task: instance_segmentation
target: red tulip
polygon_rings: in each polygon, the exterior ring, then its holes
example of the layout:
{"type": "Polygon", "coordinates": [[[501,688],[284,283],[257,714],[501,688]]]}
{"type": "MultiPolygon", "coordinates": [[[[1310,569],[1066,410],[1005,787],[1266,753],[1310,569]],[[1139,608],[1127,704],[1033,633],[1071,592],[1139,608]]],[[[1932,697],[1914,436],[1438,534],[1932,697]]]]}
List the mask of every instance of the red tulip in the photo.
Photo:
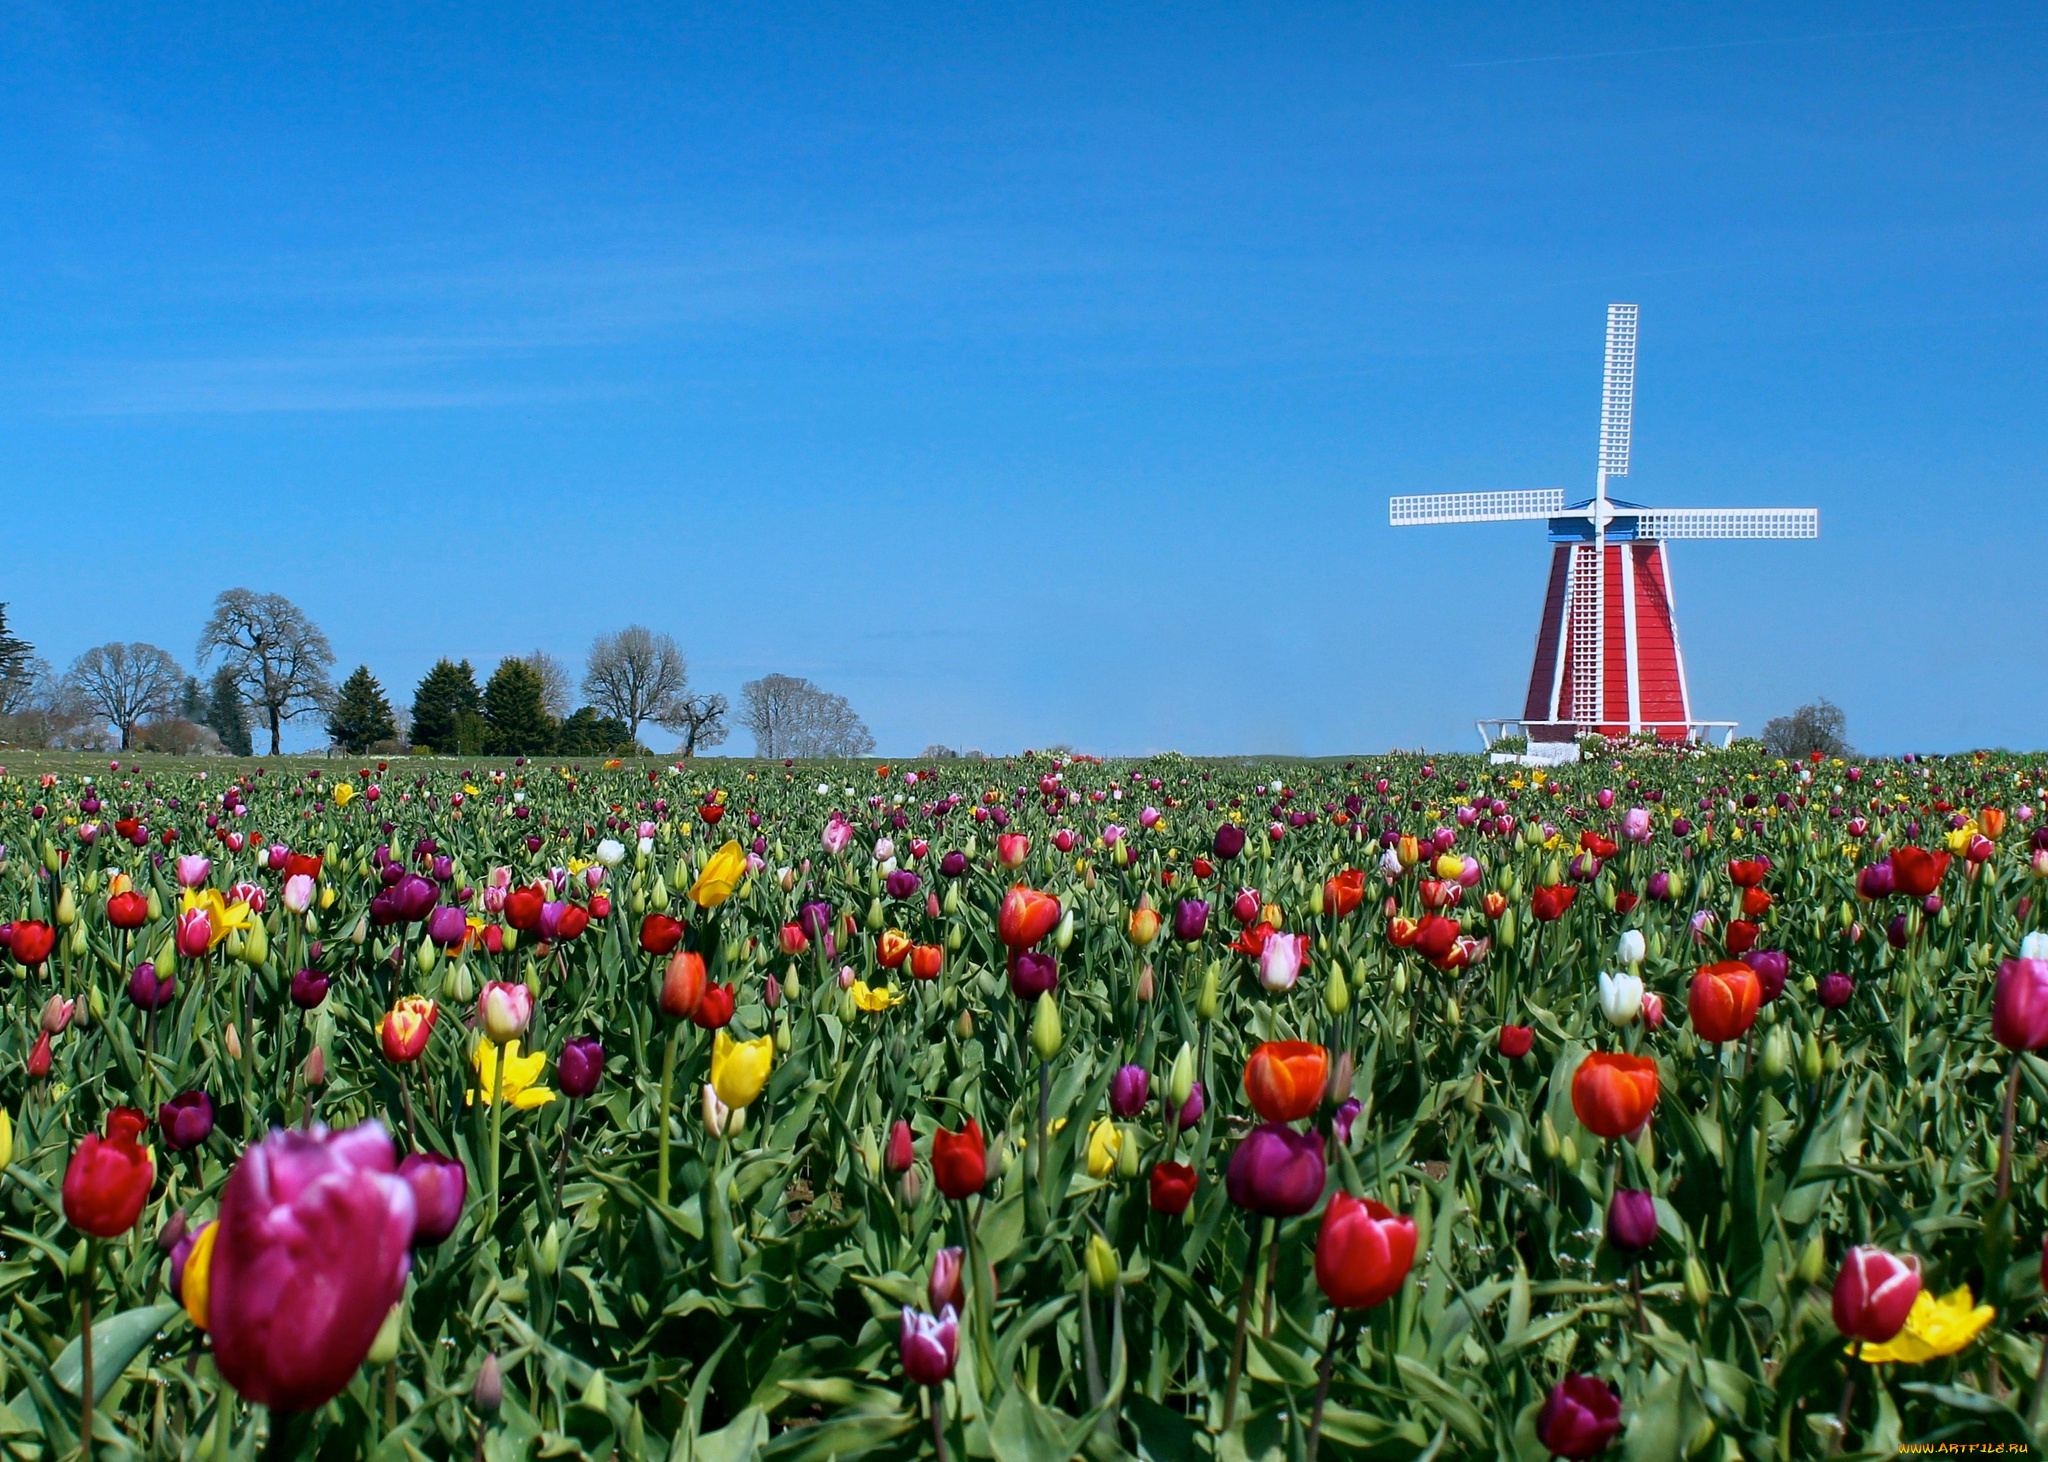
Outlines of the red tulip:
{"type": "Polygon", "coordinates": [[[1361,869],[1346,869],[1324,884],[1325,912],[1339,918],[1347,916],[1363,901],[1365,874],[1361,869]]]}
{"type": "Polygon", "coordinates": [[[1440,915],[1426,915],[1418,926],[1413,946],[1420,955],[1434,962],[1447,958],[1458,941],[1460,926],[1456,920],[1440,915]]]}
{"type": "Polygon", "coordinates": [[[1739,887],[1749,889],[1759,887],[1769,870],[1769,864],[1762,859],[1730,860],[1727,867],[1731,881],[1739,887]]]}
{"type": "Polygon", "coordinates": [[[1243,1086],[1254,1108],[1265,1121],[1279,1124],[1310,1116],[1320,1104],[1328,1081],[1329,1055],[1325,1046],[1301,1041],[1265,1042],[1253,1050],[1244,1067],[1243,1086]]]}
{"type": "Polygon", "coordinates": [[[25,1064],[26,1073],[32,1079],[40,1080],[47,1077],[51,1067],[52,1059],[51,1037],[48,1031],[40,1031],[25,1064]]]}
{"type": "Polygon", "coordinates": [[[657,957],[669,955],[683,939],[684,928],[680,921],[664,913],[650,913],[643,919],[639,934],[639,944],[642,951],[657,957]]]}
{"type": "Polygon", "coordinates": [[[1341,1190],[1333,1195],[1321,1222],[1315,1249],[1315,1271],[1318,1284],[1336,1308],[1369,1309],[1387,1300],[1399,1290],[1414,1261],[1417,1234],[1415,1222],[1370,1199],[1361,1200],[1341,1190]]]}
{"type": "Polygon", "coordinates": [[[1011,949],[1030,948],[1048,935],[1059,922],[1062,911],[1059,899],[1020,884],[1012,887],[1001,903],[998,914],[998,934],[1002,942],[1011,949]]]}
{"type": "Polygon", "coordinates": [[[19,920],[12,925],[11,950],[17,962],[31,968],[42,964],[50,954],[54,944],[55,931],[48,923],[38,920],[19,920]]]}
{"type": "Polygon", "coordinates": [[[1175,1217],[1185,1214],[1198,1184],[1198,1175],[1192,1167],[1181,1163],[1159,1162],[1152,1168],[1149,1181],[1149,1201],[1152,1210],[1175,1217]]]}
{"type": "Polygon", "coordinates": [[[1498,1051],[1504,1057],[1511,1060],[1520,1058],[1528,1053],[1532,1046],[1535,1033],[1532,1026],[1503,1025],[1498,1036],[1498,1051]]]}
{"type": "Polygon", "coordinates": [[[148,906],[146,897],[131,890],[125,890],[110,897],[107,904],[109,922],[113,927],[125,930],[140,928],[148,920],[148,906]]]}
{"type": "Polygon", "coordinates": [[[935,944],[914,946],[910,956],[910,967],[913,978],[920,980],[929,980],[937,978],[943,968],[944,952],[943,946],[935,944]]]}
{"type": "Polygon", "coordinates": [[[877,961],[882,967],[893,970],[899,968],[910,954],[913,941],[901,930],[887,929],[878,937],[876,952],[877,961]]]}
{"type": "Polygon", "coordinates": [[[1700,968],[1689,985],[1688,1006],[1693,1028],[1700,1039],[1718,1044],[1740,1039],[1754,1025],[1761,999],[1761,985],[1753,968],[1740,960],[1719,962],[1700,968]]]}
{"type": "Polygon", "coordinates": [[[1593,1052],[1584,1058],[1574,1075],[1571,1092],[1573,1109],[1582,1125],[1602,1138],[1617,1138],[1638,1131],[1654,1112],[1659,1096],[1659,1072],[1654,1059],[1618,1053],[1593,1052]]]}
{"type": "Polygon", "coordinates": [[[62,1184],[62,1204],[67,1221],[80,1232],[103,1239],[115,1238],[129,1231],[138,1219],[154,1180],[153,1164],[137,1140],[148,1123],[142,1113],[131,1108],[115,1108],[106,1119],[106,1135],[88,1134],[71,1156],[62,1184]]]}
{"type": "Polygon", "coordinates": [[[801,925],[796,923],[785,923],[780,927],[778,941],[782,953],[791,957],[801,956],[808,950],[810,941],[801,925]]]}
{"type": "Polygon", "coordinates": [[[941,1127],[933,1131],[932,1160],[934,1179],[941,1192],[950,1200],[960,1201],[980,1193],[987,1181],[987,1171],[985,1142],[977,1121],[971,1117],[957,1134],[941,1127]]]}
{"type": "Polygon", "coordinates": [[[539,926],[546,897],[540,888],[531,885],[515,889],[506,895],[504,906],[505,920],[512,928],[523,932],[533,930],[539,926]]]}
{"type": "Polygon", "coordinates": [[[704,993],[707,979],[704,958],[695,952],[677,951],[669,960],[659,994],[659,1004],[664,1015],[677,1019],[691,1017],[704,993]]]}
{"type": "Polygon", "coordinates": [[[1923,898],[1935,892],[1942,880],[1950,861],[1950,853],[1944,852],[1931,853],[1916,847],[1904,846],[1893,850],[1890,856],[1894,877],[1894,887],[1897,892],[1914,898],[1923,898]]]}
{"type": "Polygon", "coordinates": [[[1532,894],[1532,910],[1536,918],[1545,922],[1557,921],[1570,908],[1578,893],[1578,888],[1567,885],[1550,885],[1536,888],[1532,894]]]}
{"type": "Polygon", "coordinates": [[[1918,1257],[1901,1257],[1873,1247],[1856,1245],[1845,1256],[1835,1282],[1832,1297],[1833,1316],[1837,1329],[1848,1339],[1880,1345],[1896,1337],[1903,1328],[1922,1286],[1918,1257]]]}
{"type": "Polygon", "coordinates": [[[690,1016],[693,1023],[705,1030],[720,1030],[731,1021],[735,1004],[735,994],[732,984],[706,984],[690,1016]]]}

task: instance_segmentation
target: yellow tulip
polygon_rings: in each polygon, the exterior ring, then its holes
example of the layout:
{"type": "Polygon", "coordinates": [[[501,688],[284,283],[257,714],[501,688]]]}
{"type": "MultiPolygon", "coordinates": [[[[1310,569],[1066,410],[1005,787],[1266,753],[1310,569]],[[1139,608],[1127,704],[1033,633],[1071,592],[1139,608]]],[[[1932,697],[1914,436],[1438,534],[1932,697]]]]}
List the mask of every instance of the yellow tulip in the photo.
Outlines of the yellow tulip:
{"type": "Polygon", "coordinates": [[[1450,853],[1444,853],[1436,860],[1435,871],[1440,879],[1450,879],[1458,877],[1463,868],[1463,859],[1450,853]]]}
{"type": "Polygon", "coordinates": [[[772,1035],[749,1041],[735,1041],[725,1029],[717,1032],[711,1057],[711,1083],[718,1097],[730,1108],[737,1109],[749,1106],[758,1098],[767,1081],[773,1061],[774,1043],[772,1035]]]}
{"type": "Polygon", "coordinates": [[[864,1011],[875,1013],[886,1011],[904,998],[900,988],[892,984],[886,987],[871,986],[857,979],[848,990],[856,1007],[864,1011]]]}
{"type": "Polygon", "coordinates": [[[1875,1346],[1865,1345],[1859,1354],[1868,1363],[1893,1362],[1917,1364],[1956,1353],[1969,1345],[1997,1314],[1993,1306],[1974,1304],[1970,1290],[1964,1285],[1937,1300],[1924,1289],[1915,1300],[1904,1329],[1890,1341],[1875,1346]]]}
{"type": "Polygon", "coordinates": [[[248,905],[243,901],[228,902],[218,889],[207,888],[199,891],[187,890],[181,894],[181,913],[200,909],[208,915],[211,932],[209,949],[217,947],[234,932],[251,930],[255,925],[255,918],[248,905]]]}
{"type": "MultiPolygon", "coordinates": [[[[538,1083],[547,1063],[545,1053],[535,1052],[523,1057],[519,1055],[520,1041],[506,1042],[503,1096],[515,1109],[531,1109],[555,1100],[556,1092],[538,1083]]],[[[497,1046],[489,1040],[479,1040],[473,1060],[478,1088],[465,1093],[465,1104],[472,1105],[480,1099],[487,1107],[495,1102],[497,1090],[497,1046]]]]}
{"type": "Polygon", "coordinates": [[[345,809],[356,794],[354,786],[348,782],[344,781],[336,784],[332,790],[333,799],[337,807],[345,809]]]}
{"type": "Polygon", "coordinates": [[[219,1229],[218,1222],[209,1222],[200,1231],[187,1257],[182,1275],[180,1299],[192,1323],[202,1331],[207,1330],[210,1262],[219,1229]]]}
{"type": "Polygon", "coordinates": [[[1121,1134],[1115,1122],[1108,1118],[1100,1118],[1092,1126],[1088,1137],[1086,1161],[1089,1175],[1093,1178],[1106,1178],[1114,1172],[1122,1140],[1121,1134]]]}
{"type": "Polygon", "coordinates": [[[14,1139],[12,1119],[4,1109],[0,1109],[0,1172],[12,1164],[14,1139]]]}
{"type": "Polygon", "coordinates": [[[712,856],[688,892],[688,897],[701,908],[714,908],[730,898],[746,871],[747,862],[745,854],[738,840],[729,840],[712,856]]]}

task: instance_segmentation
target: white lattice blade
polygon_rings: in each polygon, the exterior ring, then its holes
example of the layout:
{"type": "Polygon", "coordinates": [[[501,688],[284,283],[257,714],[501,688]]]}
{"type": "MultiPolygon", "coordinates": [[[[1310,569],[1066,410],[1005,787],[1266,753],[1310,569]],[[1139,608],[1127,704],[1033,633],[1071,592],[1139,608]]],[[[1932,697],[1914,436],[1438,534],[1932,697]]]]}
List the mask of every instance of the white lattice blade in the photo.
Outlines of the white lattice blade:
{"type": "Polygon", "coordinates": [[[1541,520],[1563,512],[1564,495],[1561,489],[1444,494],[1392,497],[1389,504],[1391,526],[1410,526],[1472,522],[1541,520]]]}
{"type": "Polygon", "coordinates": [[[1643,539],[1812,539],[1818,536],[1818,509],[1809,508],[1722,508],[1645,511],[1639,515],[1637,533],[1643,539]]]}
{"type": "Polygon", "coordinates": [[[1608,311],[1600,445],[1600,467],[1610,476],[1628,476],[1631,441],[1638,316],[1637,304],[1612,303],[1608,311]]]}

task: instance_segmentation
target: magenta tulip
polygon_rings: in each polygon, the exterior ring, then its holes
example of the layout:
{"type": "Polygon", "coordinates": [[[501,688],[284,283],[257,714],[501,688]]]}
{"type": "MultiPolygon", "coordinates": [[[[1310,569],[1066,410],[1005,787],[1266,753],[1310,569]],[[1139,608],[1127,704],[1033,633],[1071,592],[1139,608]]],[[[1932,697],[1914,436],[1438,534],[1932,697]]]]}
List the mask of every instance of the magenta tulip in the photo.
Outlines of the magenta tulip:
{"type": "Polygon", "coordinates": [[[1119,1068],[1112,1077],[1109,1094],[1110,1105],[1113,1113],[1120,1118],[1128,1119],[1137,1115],[1146,1106],[1149,1090],[1149,1074],[1143,1066],[1130,1064],[1119,1068]]]}
{"type": "Polygon", "coordinates": [[[903,1307],[899,1344],[899,1351],[905,1371],[914,1383],[926,1386],[940,1385],[951,1376],[958,1355],[958,1327],[956,1311],[948,1304],[936,1317],[919,1312],[907,1305],[903,1307]]]}
{"type": "Polygon", "coordinates": [[[1999,1043],[2013,1050],[2033,1051],[2048,1046],[2048,960],[2019,958],[2003,961],[1999,970],[1993,1004],[1992,1034],[1999,1043]]]}
{"type": "Polygon", "coordinates": [[[244,1152],[224,1188],[209,1275],[208,1321],[218,1371],[245,1399],[282,1411],[308,1411],[327,1403],[352,1380],[390,1310],[403,1295],[417,1213],[412,1187],[397,1175],[393,1146],[381,1123],[370,1121],[336,1134],[317,1124],[307,1131],[276,1131],[244,1152]]]}
{"type": "Polygon", "coordinates": [[[1903,1328],[1922,1287],[1917,1257],[1901,1257],[1870,1246],[1855,1246],[1845,1255],[1832,1292],[1832,1313],[1838,1331],[1848,1339],[1880,1345],[1893,1339],[1903,1328]]]}
{"type": "Polygon", "coordinates": [[[128,997],[137,1008],[146,1011],[161,1010],[170,1004],[175,994],[175,973],[159,976],[153,962],[143,961],[135,967],[127,987],[128,997]]]}
{"type": "Polygon", "coordinates": [[[467,1172],[459,1159],[430,1152],[417,1152],[407,1156],[398,1167],[398,1175],[410,1187],[415,1203],[416,1221],[412,1242],[415,1247],[436,1247],[451,1235],[459,1223],[466,1198],[467,1172]]]}
{"type": "Polygon", "coordinates": [[[1294,1217],[1309,1211],[1322,1197],[1326,1176],[1322,1136],[1298,1131],[1285,1124],[1268,1123],[1255,1128],[1241,1140],[1233,1152],[1226,1173],[1226,1192],[1231,1202],[1251,1212],[1274,1218],[1294,1217]]]}
{"type": "Polygon", "coordinates": [[[1621,1429],[1619,1396],[1611,1385],[1592,1376],[1573,1374],[1555,1385],[1535,1421],[1538,1439],[1556,1457],[1581,1459],[1593,1457],[1606,1449],[1621,1429]]]}
{"type": "Polygon", "coordinates": [[[596,1037],[578,1037],[565,1042],[558,1059],[556,1075],[559,1088],[566,1097],[577,1099],[588,1097],[596,1088],[601,1077],[605,1054],[601,1044],[596,1037]]]}
{"type": "Polygon", "coordinates": [[[213,1131],[215,1119],[213,1103],[205,1091],[191,1090],[175,1096],[160,1106],[157,1121],[167,1146],[174,1152],[184,1152],[199,1146],[213,1131]]]}

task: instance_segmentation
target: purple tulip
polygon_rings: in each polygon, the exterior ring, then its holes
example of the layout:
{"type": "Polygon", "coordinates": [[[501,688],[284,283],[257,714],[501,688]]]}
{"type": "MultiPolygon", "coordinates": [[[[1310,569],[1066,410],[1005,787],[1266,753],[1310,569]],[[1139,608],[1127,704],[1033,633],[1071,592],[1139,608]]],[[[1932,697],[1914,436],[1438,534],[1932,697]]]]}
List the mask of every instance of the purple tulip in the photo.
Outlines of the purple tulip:
{"type": "Polygon", "coordinates": [[[815,942],[828,937],[832,924],[832,910],[830,904],[821,901],[803,903],[799,911],[798,922],[808,937],[815,942]]]}
{"type": "Polygon", "coordinates": [[[554,943],[559,936],[562,918],[572,905],[565,901],[550,900],[543,903],[538,927],[536,932],[541,942],[554,943]]]}
{"type": "Polygon", "coordinates": [[[906,899],[912,896],[920,886],[921,880],[916,872],[905,869],[896,869],[887,874],[885,880],[885,889],[888,897],[894,900],[906,899]]]}
{"type": "Polygon", "coordinates": [[[1674,820],[1672,831],[1676,837],[1683,838],[1689,835],[1693,829],[1693,824],[1689,818],[1680,817],[1674,820]]]}
{"type": "Polygon", "coordinates": [[[1135,1116],[1145,1108],[1149,1092],[1149,1073],[1142,1065],[1128,1064],[1119,1068],[1113,1075],[1109,1095],[1111,1110],[1117,1117],[1127,1119],[1135,1116]]]}
{"type": "Polygon", "coordinates": [[[290,985],[290,997],[293,1003],[301,1009],[310,1011],[319,1007],[325,1001],[331,983],[327,976],[312,968],[302,968],[294,973],[290,985]]]}
{"type": "Polygon", "coordinates": [[[1345,1100],[1332,1115],[1332,1130],[1340,1144],[1348,1147],[1354,1122],[1362,1110],[1362,1102],[1354,1097],[1345,1100]]]}
{"type": "Polygon", "coordinates": [[[1860,896],[1869,900],[1881,899],[1892,894],[1895,888],[1895,876],[1891,862],[1887,859],[1860,870],[1857,880],[1857,890],[1860,896]]]}
{"type": "Polygon", "coordinates": [[[1203,1086],[1200,1080],[1192,1083],[1188,1098],[1182,1105],[1177,1119],[1180,1130],[1188,1130],[1200,1122],[1206,1110],[1206,1100],[1203,1086]]]}
{"type": "Polygon", "coordinates": [[[404,874],[393,887],[402,922],[415,922],[424,919],[433,908],[438,898],[438,888],[432,881],[414,874],[404,874]]]}
{"type": "Polygon", "coordinates": [[[145,960],[135,967],[127,987],[128,997],[136,1007],[145,1011],[161,1010],[170,1004],[175,994],[175,973],[159,976],[153,963],[145,960]]]}
{"type": "Polygon", "coordinates": [[[1246,834],[1243,827],[1234,823],[1226,823],[1219,826],[1212,842],[1212,852],[1219,861],[1229,862],[1242,853],[1246,842],[1246,834]]]}
{"type": "Polygon", "coordinates": [[[1650,875],[1646,888],[1647,896],[1656,902],[1668,902],[1671,898],[1671,881],[1670,874],[1663,870],[1650,875]]]}
{"type": "Polygon", "coordinates": [[[1294,1217],[1307,1212],[1322,1198],[1326,1175],[1321,1135],[1299,1132],[1284,1124],[1268,1123],[1255,1128],[1241,1140],[1233,1152],[1226,1172],[1226,1192],[1231,1202],[1251,1212],[1274,1218],[1294,1217]]]}
{"type": "Polygon", "coordinates": [[[1910,938],[1910,926],[1907,916],[1903,913],[1893,915],[1886,928],[1886,939],[1892,948],[1902,950],[1906,948],[1910,938]]]}
{"type": "Polygon", "coordinates": [[[1183,943],[1192,943],[1201,939],[1206,932],[1210,909],[1206,899],[1181,899],[1176,906],[1172,923],[1173,939],[1183,943]]]}
{"type": "Polygon", "coordinates": [[[433,908],[427,920],[427,932],[430,939],[444,948],[451,948],[459,944],[466,938],[468,930],[466,913],[462,909],[451,905],[440,905],[433,908]]]}
{"type": "Polygon", "coordinates": [[[336,1134],[317,1124],[305,1131],[277,1131],[245,1150],[224,1188],[208,1279],[208,1323],[217,1368],[243,1398],[282,1411],[312,1411],[334,1397],[353,1379],[386,1317],[405,1292],[416,1213],[413,1188],[396,1174],[393,1146],[381,1123],[372,1120],[336,1134]]]}
{"type": "Polygon", "coordinates": [[[958,878],[967,871],[967,859],[963,852],[954,849],[944,854],[939,863],[939,870],[945,877],[958,878]]]}
{"type": "Polygon", "coordinates": [[[899,1346],[900,1356],[906,1373],[915,1384],[926,1386],[940,1385],[952,1374],[958,1353],[958,1331],[957,1312],[950,1306],[943,1307],[936,1317],[918,1311],[907,1305],[903,1307],[899,1346]]]}
{"type": "Polygon", "coordinates": [[[415,1202],[416,1224],[411,1243],[417,1247],[436,1247],[452,1234],[460,1220],[466,1197],[467,1171],[459,1159],[430,1152],[417,1152],[407,1156],[398,1167],[398,1175],[409,1187],[415,1202]]]}
{"type": "Polygon", "coordinates": [[[597,1086],[601,1077],[605,1054],[598,1038],[585,1036],[571,1039],[564,1044],[557,1063],[557,1083],[563,1094],[573,1099],[587,1098],[597,1086]]]}
{"type": "Polygon", "coordinates": [[[1610,1202],[1606,1217],[1606,1240],[1612,1247],[1632,1253],[1648,1248],[1655,1240],[1659,1229],[1653,1194],[1647,1191],[1617,1188],[1610,1202]]]}
{"type": "Polygon", "coordinates": [[[160,1106],[157,1121],[167,1146],[174,1152],[186,1152],[202,1144],[213,1131],[215,1120],[213,1102],[203,1090],[191,1090],[175,1096],[160,1106]]]}
{"type": "Polygon", "coordinates": [[[431,868],[433,878],[436,882],[444,885],[452,881],[454,874],[454,865],[452,857],[445,855],[440,855],[433,858],[431,868]]]}
{"type": "Polygon", "coordinates": [[[1748,965],[1757,977],[1760,988],[1761,1004],[1768,1004],[1776,1000],[1784,989],[1789,969],[1788,959],[1784,952],[1775,950],[1751,950],[1741,956],[1742,962],[1748,965]]]}
{"type": "Polygon", "coordinates": [[[1817,998],[1823,1007],[1830,1010],[1837,1009],[1847,1004],[1854,994],[1854,981],[1847,973],[1831,972],[1821,976],[1817,982],[1817,998]]]}
{"type": "Polygon", "coordinates": [[[1994,995],[1992,1029],[1993,1038],[2010,1049],[2032,1051],[2048,1045],[2048,960],[2018,958],[2004,961],[2000,966],[1994,995]]]}
{"type": "Polygon", "coordinates": [[[1555,1385],[1535,1421],[1538,1438],[1554,1456],[1573,1459],[1591,1458],[1605,1449],[1621,1429],[1619,1396],[1612,1386],[1592,1376],[1573,1374],[1555,1385]]]}
{"type": "Polygon", "coordinates": [[[1050,951],[1026,949],[1009,951],[1008,973],[1013,996],[1022,1001],[1034,1001],[1039,995],[1054,990],[1058,983],[1056,956],[1050,951]]]}

